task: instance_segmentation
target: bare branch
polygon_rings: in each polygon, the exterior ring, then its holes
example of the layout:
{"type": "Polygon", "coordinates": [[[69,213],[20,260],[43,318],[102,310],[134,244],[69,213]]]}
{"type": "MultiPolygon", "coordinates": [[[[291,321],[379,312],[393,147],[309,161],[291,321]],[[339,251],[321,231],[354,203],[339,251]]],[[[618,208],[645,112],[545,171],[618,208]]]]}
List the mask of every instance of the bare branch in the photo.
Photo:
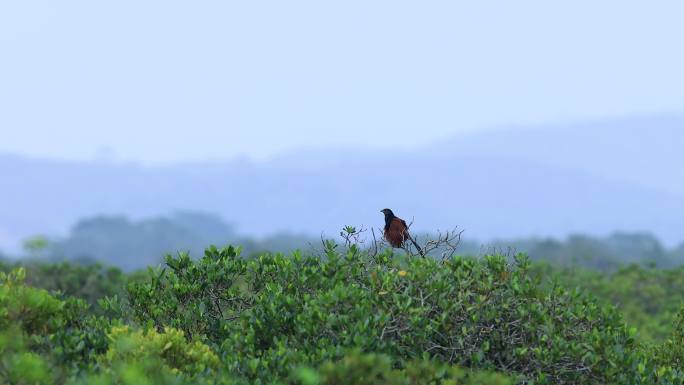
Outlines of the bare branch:
{"type": "MultiPolygon", "coordinates": [[[[452,229],[454,230],[443,232],[438,229],[436,237],[425,236],[423,237],[410,236],[405,239],[412,242],[399,247],[410,257],[417,256],[425,257],[429,255],[444,260],[452,258],[456,253],[457,249],[460,244],[462,235],[464,231],[457,228],[452,229]],[[416,251],[412,248],[416,245],[416,251]]],[[[383,236],[378,238],[375,233],[375,229],[370,227],[371,238],[367,247],[365,247],[367,239],[362,234],[369,231],[362,226],[358,228],[351,226],[345,226],[339,233],[347,248],[356,245],[361,249],[365,249],[368,254],[372,257],[376,256],[380,250],[389,247],[388,241],[384,238],[384,232],[379,227],[378,230],[383,236]]],[[[410,227],[413,221],[406,225],[410,227]]]]}
{"type": "Polygon", "coordinates": [[[374,230],[375,229],[371,227],[371,231],[373,238],[373,252],[371,256],[375,257],[378,253],[378,246],[374,230]]]}
{"type": "Polygon", "coordinates": [[[424,242],[422,247],[424,255],[432,255],[440,257],[443,260],[452,258],[455,254],[458,247],[460,245],[462,234],[465,230],[459,230],[456,226],[453,230],[444,232],[438,230],[436,239],[428,239],[424,242]]]}

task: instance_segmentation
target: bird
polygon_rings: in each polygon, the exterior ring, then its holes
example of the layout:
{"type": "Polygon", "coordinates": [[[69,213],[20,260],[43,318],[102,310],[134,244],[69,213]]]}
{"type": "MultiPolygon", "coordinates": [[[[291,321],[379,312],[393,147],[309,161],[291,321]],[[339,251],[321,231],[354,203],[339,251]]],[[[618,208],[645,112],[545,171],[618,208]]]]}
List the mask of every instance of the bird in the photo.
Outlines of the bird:
{"type": "Polygon", "coordinates": [[[411,241],[421,255],[424,256],[422,250],[409,233],[408,226],[404,220],[396,216],[389,207],[380,211],[384,214],[385,221],[384,232],[385,238],[392,247],[404,248],[404,244],[407,239],[411,241]]]}

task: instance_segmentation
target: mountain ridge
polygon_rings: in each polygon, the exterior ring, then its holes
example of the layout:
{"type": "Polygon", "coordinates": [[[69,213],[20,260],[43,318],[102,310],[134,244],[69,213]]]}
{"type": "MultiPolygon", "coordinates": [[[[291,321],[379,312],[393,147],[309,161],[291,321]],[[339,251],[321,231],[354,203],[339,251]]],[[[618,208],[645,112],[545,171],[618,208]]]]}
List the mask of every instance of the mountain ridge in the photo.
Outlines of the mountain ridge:
{"type": "Polygon", "coordinates": [[[578,231],[601,235],[614,231],[651,231],[668,243],[682,241],[677,229],[684,227],[680,213],[684,211],[684,177],[675,165],[684,163],[684,153],[677,150],[684,141],[684,117],[655,117],[596,124],[589,122],[564,128],[536,129],[463,135],[416,151],[346,150],[293,153],[259,163],[243,160],[159,166],[122,163],[55,161],[0,154],[0,172],[5,186],[0,196],[0,249],[16,249],[21,238],[37,233],[63,235],[77,219],[96,214],[123,214],[135,218],[165,214],[178,209],[200,210],[215,213],[232,223],[237,223],[241,232],[261,236],[283,230],[318,235],[322,232],[333,237],[343,225],[376,225],[380,220],[379,209],[392,206],[401,215],[416,218],[415,229],[425,231],[462,226],[469,235],[485,239],[533,235],[562,236],[578,231]]]}

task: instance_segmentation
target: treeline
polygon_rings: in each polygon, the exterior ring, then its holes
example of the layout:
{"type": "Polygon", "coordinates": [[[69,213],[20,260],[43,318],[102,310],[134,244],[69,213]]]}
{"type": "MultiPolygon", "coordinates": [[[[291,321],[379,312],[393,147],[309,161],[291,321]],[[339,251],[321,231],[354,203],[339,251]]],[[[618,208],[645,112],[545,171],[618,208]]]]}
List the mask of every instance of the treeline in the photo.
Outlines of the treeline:
{"type": "MultiPolygon", "coordinates": [[[[81,220],[72,229],[69,235],[62,239],[36,238],[27,240],[26,256],[52,261],[70,261],[84,263],[100,262],[130,271],[163,262],[163,254],[187,251],[193,256],[201,256],[206,245],[211,244],[219,245],[236,244],[243,245],[243,255],[251,256],[266,252],[288,252],[295,249],[311,252],[321,249],[321,240],[302,235],[282,233],[259,239],[239,234],[234,226],[211,214],[192,212],[178,212],[171,215],[134,221],[122,216],[99,216],[81,220]]],[[[572,235],[563,240],[547,238],[512,239],[481,242],[468,238],[466,233],[456,252],[461,255],[478,256],[495,253],[510,254],[524,252],[534,260],[544,260],[560,265],[585,267],[602,271],[613,271],[619,267],[634,263],[662,267],[680,266],[684,261],[684,244],[673,248],[666,248],[655,236],[645,233],[617,233],[604,237],[596,237],[584,235],[572,235]]],[[[417,238],[428,238],[427,233],[417,238]]]]}
{"type": "Polygon", "coordinates": [[[682,303],[681,269],[665,270],[635,265],[607,273],[530,262],[524,255],[488,255],[481,258],[457,257],[441,261],[428,258],[407,258],[388,249],[376,255],[326,242],[321,254],[260,255],[246,259],[233,247],[207,249],[201,258],[194,259],[185,254],[167,256],[163,267],[126,274],[115,268],[66,264],[3,265],[0,275],[0,379],[9,384],[287,384],[313,385],[354,384],[418,385],[427,384],[683,384],[684,320],[677,310],[682,303]],[[640,315],[621,316],[626,304],[632,309],[643,307],[642,315],[670,319],[636,326],[640,315]]]}
{"type": "Polygon", "coordinates": [[[187,252],[194,256],[201,256],[206,245],[211,244],[221,245],[234,244],[242,245],[245,255],[253,255],[268,251],[285,251],[307,247],[313,243],[321,242],[304,236],[292,234],[276,234],[259,239],[242,235],[237,232],[234,226],[225,222],[216,216],[199,212],[179,211],[167,216],[156,217],[135,221],[123,216],[97,216],[78,221],[72,228],[69,235],[64,238],[35,237],[27,240],[25,244],[26,257],[54,262],[61,261],[70,261],[84,264],[101,263],[118,267],[126,271],[130,271],[156,265],[163,262],[163,256],[168,253],[187,252]]]}
{"type": "Polygon", "coordinates": [[[583,267],[601,271],[613,271],[618,268],[631,264],[650,265],[660,267],[674,267],[684,264],[684,243],[672,248],[667,248],[652,234],[640,232],[632,233],[617,232],[604,237],[599,237],[579,234],[568,236],[564,241],[551,238],[539,238],[496,240],[485,244],[469,241],[461,243],[460,252],[465,255],[482,255],[497,252],[506,254],[520,252],[526,253],[534,260],[545,261],[558,265],[583,267]]]}

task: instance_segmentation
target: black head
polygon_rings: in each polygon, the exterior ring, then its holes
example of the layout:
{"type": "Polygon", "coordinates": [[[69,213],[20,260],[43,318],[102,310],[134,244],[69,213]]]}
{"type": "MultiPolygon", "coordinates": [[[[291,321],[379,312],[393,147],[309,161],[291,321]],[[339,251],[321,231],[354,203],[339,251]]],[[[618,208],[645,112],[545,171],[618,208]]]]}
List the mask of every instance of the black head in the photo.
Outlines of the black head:
{"type": "Polygon", "coordinates": [[[380,211],[385,215],[386,219],[387,217],[392,218],[395,216],[391,209],[386,208],[380,211]]]}
{"type": "Polygon", "coordinates": [[[384,209],[380,211],[384,214],[385,224],[385,229],[386,231],[389,227],[391,222],[395,217],[394,213],[389,209],[387,208],[384,209]]]}

